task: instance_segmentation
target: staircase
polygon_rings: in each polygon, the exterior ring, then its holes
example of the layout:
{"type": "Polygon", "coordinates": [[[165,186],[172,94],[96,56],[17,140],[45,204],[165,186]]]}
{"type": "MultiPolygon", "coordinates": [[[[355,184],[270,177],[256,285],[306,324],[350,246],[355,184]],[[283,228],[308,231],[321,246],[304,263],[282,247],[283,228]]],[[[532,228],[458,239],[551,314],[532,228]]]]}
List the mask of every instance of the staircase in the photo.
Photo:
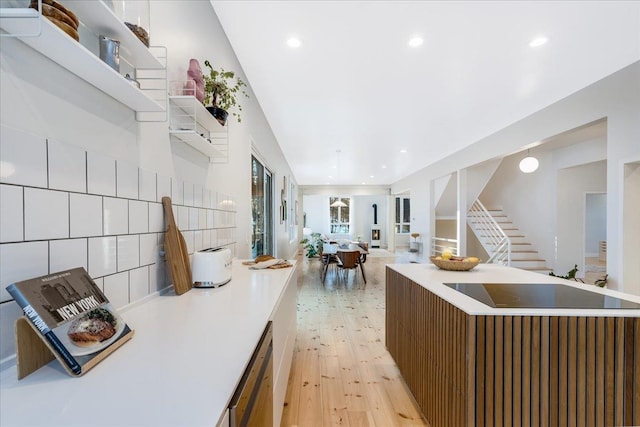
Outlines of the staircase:
{"type": "Polygon", "coordinates": [[[501,209],[485,209],[478,199],[470,209],[467,216],[467,223],[489,255],[488,263],[498,263],[526,270],[538,272],[546,275],[553,270],[546,266],[546,261],[540,258],[538,251],[534,249],[532,245],[501,209]]]}

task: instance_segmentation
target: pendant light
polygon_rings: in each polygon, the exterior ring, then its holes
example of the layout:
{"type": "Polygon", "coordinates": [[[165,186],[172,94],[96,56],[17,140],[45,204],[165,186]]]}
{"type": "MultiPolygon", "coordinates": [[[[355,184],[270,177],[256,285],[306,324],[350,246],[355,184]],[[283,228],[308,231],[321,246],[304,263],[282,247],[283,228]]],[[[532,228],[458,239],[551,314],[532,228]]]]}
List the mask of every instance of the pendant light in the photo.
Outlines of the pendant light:
{"type": "Polygon", "coordinates": [[[536,158],[529,155],[529,150],[527,150],[527,157],[524,158],[520,161],[519,166],[520,170],[524,173],[531,173],[537,170],[539,165],[539,161],[536,158]]]}
{"type": "Polygon", "coordinates": [[[330,206],[333,207],[347,207],[347,204],[343,202],[339,199],[338,200],[331,204],[330,206]]]}

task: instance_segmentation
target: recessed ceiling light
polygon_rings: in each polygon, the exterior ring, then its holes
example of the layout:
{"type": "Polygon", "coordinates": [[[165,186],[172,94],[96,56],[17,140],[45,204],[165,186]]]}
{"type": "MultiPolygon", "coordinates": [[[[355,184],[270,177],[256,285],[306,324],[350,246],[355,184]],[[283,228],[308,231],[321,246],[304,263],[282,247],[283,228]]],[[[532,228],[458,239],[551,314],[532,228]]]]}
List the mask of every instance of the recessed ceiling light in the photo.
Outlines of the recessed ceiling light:
{"type": "Polygon", "coordinates": [[[382,165],[382,168],[385,169],[388,167],[386,165],[382,165]]]}
{"type": "Polygon", "coordinates": [[[414,37],[413,37],[408,41],[408,45],[411,47],[417,47],[422,45],[424,41],[422,37],[416,36],[414,37]]]}
{"type": "Polygon", "coordinates": [[[548,42],[548,38],[545,36],[538,36],[534,38],[533,38],[529,44],[530,47],[538,47],[543,45],[547,43],[548,42]]]}
{"type": "Polygon", "coordinates": [[[374,177],[374,175],[370,175],[370,178],[373,179],[374,177]]]}
{"type": "Polygon", "coordinates": [[[286,42],[289,47],[296,48],[301,46],[301,42],[298,38],[294,37],[290,37],[286,42]]]}
{"type": "Polygon", "coordinates": [[[362,182],[362,185],[366,185],[366,182],[362,182]]]}
{"type": "Polygon", "coordinates": [[[407,153],[407,150],[406,149],[402,149],[401,148],[400,153],[407,153]]]}

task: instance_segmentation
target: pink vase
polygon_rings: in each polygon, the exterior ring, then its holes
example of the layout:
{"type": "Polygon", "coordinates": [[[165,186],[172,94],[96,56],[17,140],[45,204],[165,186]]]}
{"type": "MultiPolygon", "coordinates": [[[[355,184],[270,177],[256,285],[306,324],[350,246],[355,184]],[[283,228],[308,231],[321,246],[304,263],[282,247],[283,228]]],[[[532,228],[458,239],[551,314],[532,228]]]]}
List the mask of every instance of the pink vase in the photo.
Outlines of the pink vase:
{"type": "Polygon", "coordinates": [[[202,103],[204,100],[204,82],[202,70],[199,63],[197,59],[190,59],[189,68],[187,72],[187,88],[190,89],[195,85],[195,91],[194,96],[202,103]],[[189,82],[193,80],[193,83],[189,82]]]}

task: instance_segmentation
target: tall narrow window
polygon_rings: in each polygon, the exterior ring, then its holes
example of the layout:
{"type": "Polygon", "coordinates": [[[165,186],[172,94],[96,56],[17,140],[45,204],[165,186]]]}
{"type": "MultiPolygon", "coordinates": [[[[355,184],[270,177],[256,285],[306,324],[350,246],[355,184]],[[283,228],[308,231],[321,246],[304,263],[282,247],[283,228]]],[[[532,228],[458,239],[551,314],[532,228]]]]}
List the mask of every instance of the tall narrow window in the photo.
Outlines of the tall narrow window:
{"type": "Polygon", "coordinates": [[[272,173],[252,155],[252,231],[251,252],[252,258],[265,254],[273,254],[273,243],[272,232],[273,228],[272,191],[272,173]]]}
{"type": "Polygon", "coordinates": [[[410,233],[410,199],[403,197],[396,197],[395,202],[395,230],[396,234],[406,234],[410,233]]]}
{"type": "Polygon", "coordinates": [[[330,227],[331,233],[344,234],[349,234],[350,230],[350,198],[331,197],[329,198],[330,210],[330,227]]]}

